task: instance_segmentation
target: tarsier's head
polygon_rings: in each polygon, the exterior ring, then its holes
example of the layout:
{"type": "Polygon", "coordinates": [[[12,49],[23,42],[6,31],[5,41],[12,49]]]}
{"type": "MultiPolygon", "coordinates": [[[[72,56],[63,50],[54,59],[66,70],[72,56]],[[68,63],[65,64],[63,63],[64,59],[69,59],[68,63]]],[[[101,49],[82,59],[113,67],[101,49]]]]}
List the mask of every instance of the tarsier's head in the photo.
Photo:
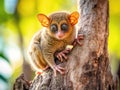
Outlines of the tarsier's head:
{"type": "Polygon", "coordinates": [[[38,18],[42,26],[47,28],[49,35],[50,35],[55,38],[59,40],[62,40],[66,38],[72,33],[73,33],[74,25],[78,22],[79,14],[77,11],[75,12],[74,12],[70,14],[69,14],[65,12],[57,12],[52,14],[48,16],[47,16],[43,14],[38,14],[38,18]]]}

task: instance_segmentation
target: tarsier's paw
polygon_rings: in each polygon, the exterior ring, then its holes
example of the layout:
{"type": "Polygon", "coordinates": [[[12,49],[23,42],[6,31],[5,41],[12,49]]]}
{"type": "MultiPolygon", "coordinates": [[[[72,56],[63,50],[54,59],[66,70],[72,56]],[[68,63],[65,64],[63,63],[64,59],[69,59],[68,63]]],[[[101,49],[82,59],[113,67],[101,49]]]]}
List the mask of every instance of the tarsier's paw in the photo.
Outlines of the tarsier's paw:
{"type": "Polygon", "coordinates": [[[67,54],[69,54],[71,50],[72,49],[66,49],[60,52],[57,52],[55,56],[59,59],[57,60],[60,60],[62,63],[64,59],[67,60],[68,59],[67,54]]]}
{"type": "Polygon", "coordinates": [[[62,67],[58,65],[56,65],[53,67],[54,75],[55,76],[57,76],[57,72],[58,72],[63,75],[65,74],[65,68],[62,67]]]}
{"type": "Polygon", "coordinates": [[[84,35],[82,34],[78,34],[78,35],[77,39],[74,40],[73,45],[74,47],[76,44],[80,44],[78,45],[82,46],[82,43],[80,41],[84,39],[84,35]]]}

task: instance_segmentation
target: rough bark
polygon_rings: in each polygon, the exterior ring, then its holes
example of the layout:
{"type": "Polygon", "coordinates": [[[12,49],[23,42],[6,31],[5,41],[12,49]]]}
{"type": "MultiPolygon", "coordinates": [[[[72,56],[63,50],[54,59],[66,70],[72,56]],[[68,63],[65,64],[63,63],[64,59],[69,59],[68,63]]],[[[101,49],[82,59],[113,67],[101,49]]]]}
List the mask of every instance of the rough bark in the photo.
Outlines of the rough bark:
{"type": "Polygon", "coordinates": [[[66,74],[63,76],[58,73],[57,77],[54,77],[53,73],[54,72],[50,69],[46,71],[41,75],[36,76],[33,81],[29,89],[30,90],[117,90],[118,84],[117,78],[115,77],[114,81],[112,76],[110,67],[109,62],[107,46],[108,48],[108,39],[109,31],[108,33],[109,9],[108,0],[80,0],[79,3],[79,10],[81,15],[79,24],[78,25],[79,29],[79,33],[86,35],[85,36],[85,37],[82,43],[83,43],[83,46],[76,46],[73,50],[69,56],[69,60],[68,61],[61,64],[61,65],[65,66],[66,70],[66,74]]]}
{"type": "Polygon", "coordinates": [[[13,90],[29,90],[30,85],[29,81],[25,80],[24,74],[21,74],[16,80],[13,86],[13,90]]]}

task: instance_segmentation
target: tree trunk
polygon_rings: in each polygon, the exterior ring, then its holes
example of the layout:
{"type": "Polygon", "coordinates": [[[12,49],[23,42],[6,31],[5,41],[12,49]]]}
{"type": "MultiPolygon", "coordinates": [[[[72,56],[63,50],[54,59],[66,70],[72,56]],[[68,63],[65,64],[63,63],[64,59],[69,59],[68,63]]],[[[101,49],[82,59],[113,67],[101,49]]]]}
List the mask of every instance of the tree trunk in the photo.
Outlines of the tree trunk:
{"type": "Polygon", "coordinates": [[[108,33],[109,6],[108,0],[80,0],[79,3],[79,11],[81,15],[78,26],[80,35],[81,34],[84,34],[85,37],[82,43],[83,43],[83,46],[76,46],[73,50],[69,56],[69,60],[68,61],[61,64],[61,65],[65,66],[66,70],[66,74],[63,76],[58,73],[57,77],[54,77],[53,73],[54,72],[50,69],[46,71],[41,75],[36,76],[33,81],[29,89],[30,90],[117,90],[118,84],[116,77],[114,82],[113,77],[111,73],[111,69],[109,64],[108,51],[107,49],[108,45],[108,37],[109,31],[108,33]]]}

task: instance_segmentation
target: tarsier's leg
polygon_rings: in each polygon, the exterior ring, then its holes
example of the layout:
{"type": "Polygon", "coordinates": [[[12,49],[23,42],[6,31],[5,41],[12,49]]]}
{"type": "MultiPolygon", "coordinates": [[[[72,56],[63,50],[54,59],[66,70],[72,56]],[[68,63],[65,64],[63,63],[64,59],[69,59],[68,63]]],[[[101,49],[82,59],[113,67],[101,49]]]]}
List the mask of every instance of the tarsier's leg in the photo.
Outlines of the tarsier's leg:
{"type": "Polygon", "coordinates": [[[37,74],[39,74],[43,71],[41,70],[46,70],[48,67],[47,63],[45,61],[42,56],[41,49],[37,46],[39,45],[33,45],[32,49],[33,48],[29,53],[30,58],[31,56],[31,64],[33,67],[37,72],[37,74]]]}

